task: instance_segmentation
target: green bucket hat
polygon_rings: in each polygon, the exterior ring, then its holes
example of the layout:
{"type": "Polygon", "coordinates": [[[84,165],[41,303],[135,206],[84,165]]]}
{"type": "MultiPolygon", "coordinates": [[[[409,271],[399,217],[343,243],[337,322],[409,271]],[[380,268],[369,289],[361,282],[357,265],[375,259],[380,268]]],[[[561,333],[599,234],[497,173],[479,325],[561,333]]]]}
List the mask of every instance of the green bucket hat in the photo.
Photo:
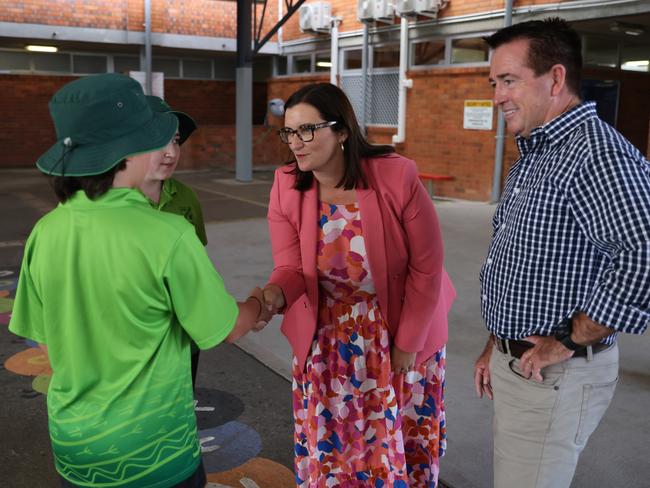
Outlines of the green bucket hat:
{"type": "Polygon", "coordinates": [[[183,144],[187,139],[196,129],[197,125],[193,119],[186,113],[173,110],[169,104],[160,97],[148,95],[146,97],[150,107],[155,112],[168,113],[172,113],[178,118],[179,124],[178,130],[179,134],[179,144],[183,144]]]}
{"type": "Polygon", "coordinates": [[[127,157],[160,149],[166,146],[177,131],[178,119],[171,114],[152,111],[138,82],[124,75],[111,73],[83,77],[67,84],[54,94],[49,104],[50,113],[56,130],[57,142],[38,159],[37,167],[46,174],[61,176],[89,176],[105,173],[127,157]]]}

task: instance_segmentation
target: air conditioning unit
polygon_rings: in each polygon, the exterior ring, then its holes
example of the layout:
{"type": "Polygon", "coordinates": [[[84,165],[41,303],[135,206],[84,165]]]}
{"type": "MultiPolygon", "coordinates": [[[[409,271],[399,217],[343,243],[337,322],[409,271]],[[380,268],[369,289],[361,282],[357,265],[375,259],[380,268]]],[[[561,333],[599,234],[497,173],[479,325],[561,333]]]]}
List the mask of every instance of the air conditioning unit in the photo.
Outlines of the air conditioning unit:
{"type": "Polygon", "coordinates": [[[358,0],[357,13],[358,20],[361,22],[374,22],[378,21],[382,22],[393,23],[394,17],[394,5],[393,0],[358,0]]]}
{"type": "Polygon", "coordinates": [[[400,16],[412,16],[417,14],[415,6],[415,0],[396,0],[395,6],[396,14],[400,16]]]}
{"type": "Polygon", "coordinates": [[[375,8],[373,0],[358,0],[357,15],[359,22],[370,22],[374,21],[375,8]]]}
{"type": "Polygon", "coordinates": [[[448,4],[448,0],[396,0],[396,6],[395,4],[396,13],[401,16],[406,16],[419,15],[437,18],[437,13],[448,4]]]}
{"type": "Polygon", "coordinates": [[[386,22],[393,23],[394,17],[394,5],[392,0],[373,0],[374,6],[374,12],[373,16],[376,21],[386,22]]]}
{"type": "Polygon", "coordinates": [[[331,25],[331,4],[326,2],[312,2],[314,3],[304,4],[299,8],[299,20],[300,30],[303,32],[329,32],[331,25]]]}
{"type": "Polygon", "coordinates": [[[415,7],[416,12],[418,15],[422,15],[430,17],[436,17],[438,12],[438,11],[448,4],[446,0],[413,0],[415,7]]]}

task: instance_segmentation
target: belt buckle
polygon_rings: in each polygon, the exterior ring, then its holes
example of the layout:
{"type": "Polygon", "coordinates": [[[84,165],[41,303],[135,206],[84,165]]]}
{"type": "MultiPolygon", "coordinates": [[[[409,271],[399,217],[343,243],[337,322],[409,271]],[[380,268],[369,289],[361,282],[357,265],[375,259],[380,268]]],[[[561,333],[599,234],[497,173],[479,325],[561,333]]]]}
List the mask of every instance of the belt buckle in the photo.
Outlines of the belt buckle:
{"type": "Polygon", "coordinates": [[[502,353],[510,355],[510,350],[509,341],[506,339],[502,339],[496,336],[496,335],[494,336],[493,337],[493,341],[497,350],[502,353]]]}

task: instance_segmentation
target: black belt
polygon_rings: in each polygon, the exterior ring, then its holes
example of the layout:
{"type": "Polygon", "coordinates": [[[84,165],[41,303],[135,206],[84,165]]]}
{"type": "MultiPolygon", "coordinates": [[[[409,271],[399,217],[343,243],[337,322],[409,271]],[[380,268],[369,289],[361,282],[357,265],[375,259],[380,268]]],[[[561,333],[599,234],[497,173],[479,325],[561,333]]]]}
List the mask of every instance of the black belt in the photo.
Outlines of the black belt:
{"type": "MultiPolygon", "coordinates": [[[[500,352],[511,355],[513,357],[519,359],[525,351],[533,347],[535,345],[525,340],[516,340],[500,339],[493,335],[493,341],[496,347],[500,352]]],[[[589,356],[589,349],[592,355],[607,349],[612,346],[611,345],[600,343],[590,346],[586,346],[575,351],[573,357],[585,357],[589,356]]]]}

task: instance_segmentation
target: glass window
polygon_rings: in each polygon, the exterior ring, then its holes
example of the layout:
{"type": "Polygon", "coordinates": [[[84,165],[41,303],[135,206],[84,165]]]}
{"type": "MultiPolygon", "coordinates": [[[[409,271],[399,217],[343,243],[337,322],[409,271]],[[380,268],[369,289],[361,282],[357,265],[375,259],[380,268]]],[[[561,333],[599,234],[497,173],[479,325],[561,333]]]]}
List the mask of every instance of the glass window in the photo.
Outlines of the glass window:
{"type": "Polygon", "coordinates": [[[73,73],[87,74],[104,73],[107,71],[107,58],[104,56],[73,55],[73,73]]]}
{"type": "Polygon", "coordinates": [[[236,59],[234,56],[228,57],[225,56],[221,57],[221,56],[214,59],[214,75],[215,79],[226,80],[234,80],[236,77],[236,59]]]}
{"type": "Polygon", "coordinates": [[[489,48],[482,38],[466,38],[462,39],[452,39],[451,58],[451,64],[487,62],[489,58],[489,48]]]}
{"type": "Polygon", "coordinates": [[[34,67],[36,71],[71,72],[70,54],[54,53],[50,54],[42,53],[31,54],[34,62],[34,67]]]}
{"type": "Polygon", "coordinates": [[[183,78],[189,78],[208,79],[212,78],[212,65],[211,60],[183,60],[183,78]]]}
{"type": "Polygon", "coordinates": [[[113,60],[114,62],[114,72],[119,73],[125,74],[130,71],[140,71],[140,61],[138,57],[124,56],[114,56],[113,60]]]}
{"type": "Polygon", "coordinates": [[[253,82],[266,82],[272,75],[272,58],[268,56],[258,56],[254,59],[253,66],[253,82]]]}
{"type": "Polygon", "coordinates": [[[430,41],[418,42],[413,44],[413,65],[436,65],[443,64],[445,60],[445,40],[432,40],[430,41]]]}
{"type": "Polygon", "coordinates": [[[587,65],[616,68],[618,64],[618,43],[609,39],[599,38],[588,36],[584,39],[584,64],[587,65]]]}
{"type": "Polygon", "coordinates": [[[354,49],[352,50],[348,50],[344,51],[344,69],[348,70],[361,69],[362,67],[362,53],[361,49],[354,49]]]}
{"type": "Polygon", "coordinates": [[[292,74],[308,73],[312,71],[311,64],[311,55],[297,55],[293,57],[292,68],[292,74]]]}
{"type": "Polygon", "coordinates": [[[331,70],[331,61],[329,53],[316,53],[316,62],[315,71],[319,72],[322,71],[327,71],[331,70]]]}
{"type": "Polygon", "coordinates": [[[399,45],[393,45],[389,46],[375,47],[373,50],[373,68],[388,68],[399,67],[400,52],[399,45]]]}
{"type": "Polygon", "coordinates": [[[287,73],[287,57],[285,56],[276,56],[275,59],[276,75],[280,75],[279,76],[288,74],[287,73]]]}
{"type": "Polygon", "coordinates": [[[179,59],[159,58],[155,58],[155,56],[152,60],[152,71],[157,72],[163,72],[166,79],[167,78],[180,78],[179,59]]]}
{"type": "Polygon", "coordinates": [[[29,53],[25,52],[15,51],[0,51],[0,70],[29,70],[30,68],[29,53]]]}

